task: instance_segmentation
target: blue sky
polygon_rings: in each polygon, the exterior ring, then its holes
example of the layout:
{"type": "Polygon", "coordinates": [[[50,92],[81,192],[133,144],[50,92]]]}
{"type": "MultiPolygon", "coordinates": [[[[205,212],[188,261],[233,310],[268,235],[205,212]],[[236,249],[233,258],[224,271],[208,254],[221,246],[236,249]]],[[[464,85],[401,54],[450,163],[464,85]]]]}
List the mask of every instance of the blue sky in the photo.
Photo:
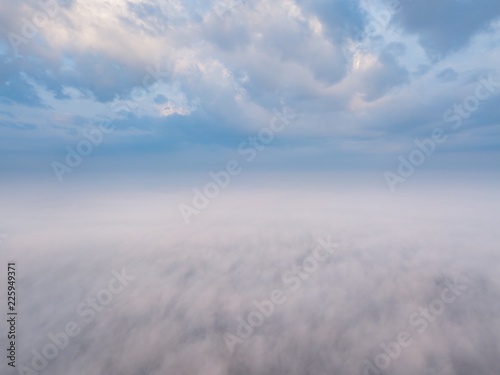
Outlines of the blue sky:
{"type": "Polygon", "coordinates": [[[111,172],[126,170],[204,170],[221,165],[236,154],[240,143],[269,124],[276,111],[293,110],[297,117],[269,143],[253,169],[379,170],[381,174],[398,166],[398,155],[409,155],[416,139],[428,138],[436,127],[446,129],[447,138],[424,167],[440,169],[497,169],[500,154],[498,145],[500,96],[494,92],[463,117],[459,129],[452,129],[453,122],[442,119],[446,112],[473,95],[482,78],[500,83],[500,2],[493,0],[395,1],[320,0],[252,1],[94,1],[2,2],[0,16],[0,171],[9,172],[52,174],[51,162],[64,162],[68,146],[74,148],[105,118],[113,119],[113,129],[85,160],[85,170],[111,172]]]}

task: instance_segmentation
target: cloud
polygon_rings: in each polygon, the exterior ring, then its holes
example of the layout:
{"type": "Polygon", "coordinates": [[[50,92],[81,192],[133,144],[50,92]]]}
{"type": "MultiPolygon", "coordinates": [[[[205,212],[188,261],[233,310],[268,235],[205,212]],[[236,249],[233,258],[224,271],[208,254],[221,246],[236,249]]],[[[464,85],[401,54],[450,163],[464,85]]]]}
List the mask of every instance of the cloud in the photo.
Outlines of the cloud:
{"type": "Polygon", "coordinates": [[[454,70],[451,68],[446,68],[437,74],[437,77],[440,81],[445,82],[449,82],[457,80],[458,76],[458,73],[454,70]]]}
{"type": "Polygon", "coordinates": [[[387,53],[379,57],[378,61],[369,65],[363,73],[361,88],[364,93],[366,101],[370,102],[383,96],[393,88],[409,82],[409,73],[404,67],[400,66],[392,55],[387,53]]]}
{"type": "Polygon", "coordinates": [[[395,341],[402,330],[410,332],[413,341],[390,366],[385,374],[430,372],[455,375],[467,372],[494,374],[498,341],[500,285],[494,259],[498,238],[495,227],[498,217],[496,187],[477,184],[452,191],[447,184],[404,193],[398,198],[372,188],[355,189],[327,186],[311,188],[285,188],[279,183],[273,190],[234,190],[220,197],[189,227],[185,227],[176,208],[184,193],[122,189],[118,192],[90,186],[62,194],[41,190],[40,199],[20,202],[1,198],[8,220],[0,224],[9,237],[0,245],[19,265],[19,292],[23,297],[18,354],[19,365],[31,366],[32,348],[40,352],[50,341],[47,334],[60,332],[68,321],[78,322],[83,329],[49,364],[45,372],[53,374],[137,374],[187,373],[191,374],[334,373],[364,374],[365,360],[373,361],[383,350],[380,344],[395,341]],[[274,288],[285,291],[286,301],[231,353],[224,342],[223,333],[237,334],[239,320],[255,309],[253,302],[268,299],[274,288]],[[329,236],[340,244],[337,252],[314,271],[305,272],[296,292],[282,279],[283,272],[301,264],[317,245],[316,237],[329,236]],[[78,305],[107,287],[113,269],[124,269],[136,279],[98,311],[90,324],[76,310],[78,305]],[[430,304],[459,273],[467,288],[420,332],[421,324],[410,323],[409,316],[430,304]]]}
{"type": "MultiPolygon", "coordinates": [[[[260,129],[272,116],[273,110],[286,105],[301,115],[295,124],[271,148],[282,151],[281,160],[302,158],[304,150],[319,166],[325,154],[336,155],[353,152],[342,157],[368,166],[356,149],[376,157],[405,148],[409,137],[422,134],[441,123],[444,110],[470,95],[471,81],[498,72],[496,5],[488,2],[478,6],[464,1],[446,5],[406,2],[392,11],[389,4],[352,1],[285,1],[280,4],[262,0],[251,2],[198,2],[187,4],[177,1],[160,2],[115,0],[112,7],[97,1],[61,5],[59,11],[15,55],[6,36],[10,31],[22,35],[23,24],[12,20],[32,19],[41,9],[38,3],[4,4],[3,42],[1,74],[7,78],[0,88],[0,111],[12,115],[0,115],[2,121],[13,121],[40,128],[40,133],[19,132],[19,146],[35,143],[41,134],[64,146],[97,116],[111,116],[117,105],[133,102],[126,116],[119,120],[124,127],[116,133],[112,144],[119,143],[113,158],[127,157],[125,149],[146,151],[145,138],[153,149],[158,144],[195,144],[205,158],[225,154],[227,147],[236,148],[239,142],[234,135],[247,135],[260,129]],[[192,124],[184,131],[165,130],[162,126],[179,122],[192,124]],[[148,93],[142,101],[135,100],[144,90],[148,93]],[[455,19],[463,19],[464,27],[455,25],[455,19]],[[156,79],[146,78],[155,70],[156,79]],[[321,139],[313,148],[311,142],[321,139]]],[[[495,126],[496,110],[485,102],[470,120],[480,127],[495,126]]],[[[165,147],[163,153],[168,157],[173,148],[165,147]]],[[[46,149],[46,157],[59,151],[46,149]]],[[[490,137],[484,137],[485,145],[490,143],[490,137]]]]}
{"type": "Polygon", "coordinates": [[[432,58],[441,58],[466,46],[477,33],[488,31],[490,24],[500,16],[500,4],[493,0],[486,0],[479,3],[469,0],[456,1],[450,0],[437,2],[429,0],[423,1],[403,1],[400,13],[393,18],[394,22],[408,32],[418,35],[420,42],[432,58]]]}

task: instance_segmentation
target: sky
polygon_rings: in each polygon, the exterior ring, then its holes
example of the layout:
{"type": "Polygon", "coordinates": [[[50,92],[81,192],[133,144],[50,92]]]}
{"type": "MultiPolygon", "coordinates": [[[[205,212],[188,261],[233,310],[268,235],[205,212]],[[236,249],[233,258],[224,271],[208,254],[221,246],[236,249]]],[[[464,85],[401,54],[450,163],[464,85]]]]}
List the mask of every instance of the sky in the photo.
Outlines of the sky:
{"type": "Polygon", "coordinates": [[[444,138],[421,169],[495,171],[498,162],[499,52],[500,4],[494,0],[394,1],[237,1],[59,1],[26,1],[1,4],[0,41],[0,145],[2,173],[46,176],[62,182],[80,173],[118,174],[199,172],[221,167],[237,153],[241,144],[267,127],[279,111],[294,114],[282,131],[275,132],[251,170],[376,171],[383,182],[385,172],[395,173],[401,156],[408,159],[417,140],[430,139],[435,129],[442,129],[444,138]],[[90,150],[81,145],[82,162],[74,169],[65,160],[81,141],[87,142],[86,133],[100,131],[90,150]],[[106,134],[99,129],[106,123],[106,134]]]}
{"type": "MultiPolygon", "coordinates": [[[[8,375],[262,375],[305,375],[498,375],[500,332],[499,221],[500,2],[496,0],[206,0],[27,0],[12,2],[0,1],[0,282],[8,279],[6,263],[16,263],[17,319],[15,345],[5,338],[11,326],[2,314],[0,344],[3,354],[15,346],[16,368],[5,355],[0,357],[0,373],[8,375]]],[[[0,311],[7,303],[7,287],[0,288],[0,311]]]]}

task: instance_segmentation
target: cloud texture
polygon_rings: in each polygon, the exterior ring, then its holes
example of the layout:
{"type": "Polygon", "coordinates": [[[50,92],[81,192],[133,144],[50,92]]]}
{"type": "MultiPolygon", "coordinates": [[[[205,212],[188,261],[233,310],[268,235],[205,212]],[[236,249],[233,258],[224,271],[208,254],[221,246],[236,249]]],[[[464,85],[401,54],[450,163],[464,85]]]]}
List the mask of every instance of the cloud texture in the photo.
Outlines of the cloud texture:
{"type": "Polygon", "coordinates": [[[10,220],[1,224],[10,234],[1,246],[18,262],[20,319],[19,364],[31,367],[32,349],[41,352],[50,340],[47,334],[63,331],[66,324],[74,320],[82,329],[41,373],[60,374],[261,374],[363,374],[367,363],[383,352],[381,344],[393,342],[403,330],[411,335],[412,340],[381,374],[496,374],[497,368],[500,281],[498,277],[497,231],[498,209],[495,187],[477,186],[450,191],[449,186],[422,189],[393,197],[375,190],[332,188],[310,190],[301,188],[233,191],[220,198],[190,226],[185,226],[174,208],[180,197],[175,193],[129,191],[111,195],[102,190],[51,201],[49,193],[25,203],[1,201],[10,220]],[[251,336],[228,351],[223,334],[237,334],[239,319],[256,310],[254,303],[269,299],[273,289],[281,289],[287,297],[251,336]],[[136,277],[87,323],[76,307],[106,288],[116,269],[136,277]],[[428,308],[457,277],[464,290],[424,327],[414,321],[422,318],[419,308],[428,308]],[[302,264],[317,246],[317,237],[328,238],[338,242],[339,248],[313,271],[304,271],[302,264]],[[306,276],[295,291],[281,278],[296,265],[306,276]]]}
{"type": "MultiPolygon", "coordinates": [[[[147,157],[151,149],[159,149],[162,156],[177,158],[179,151],[196,149],[207,158],[223,154],[228,145],[235,146],[234,137],[244,137],[270,120],[274,109],[287,105],[301,115],[295,126],[281,136],[285,142],[271,145],[278,153],[280,164],[293,165],[306,156],[310,163],[320,163],[324,155],[349,159],[358,167],[369,167],[372,159],[384,164],[384,158],[406,148],[412,137],[424,134],[433,126],[444,125],[443,114],[448,107],[470,95],[480,76],[493,75],[498,82],[498,34],[500,8],[495,1],[430,1],[370,2],[358,0],[310,1],[287,0],[279,3],[262,0],[200,2],[125,0],[51,2],[27,1],[1,4],[0,41],[0,108],[2,146],[21,153],[30,150],[35,156],[26,161],[20,155],[13,157],[11,165],[20,170],[40,171],[63,154],[65,145],[77,142],[89,128],[95,127],[96,117],[114,116],[116,129],[107,139],[107,154],[126,163],[137,157],[147,157]],[[323,140],[312,153],[303,153],[305,147],[319,139],[323,140]],[[126,103],[133,103],[124,111],[115,111],[126,103]],[[356,145],[363,143],[363,153],[356,145]]],[[[494,96],[467,121],[468,131],[461,131],[446,148],[458,158],[481,154],[498,132],[498,96],[494,96]],[[475,138],[466,152],[460,144],[470,139],[475,138]]],[[[447,166],[464,165],[458,161],[447,166]]]]}

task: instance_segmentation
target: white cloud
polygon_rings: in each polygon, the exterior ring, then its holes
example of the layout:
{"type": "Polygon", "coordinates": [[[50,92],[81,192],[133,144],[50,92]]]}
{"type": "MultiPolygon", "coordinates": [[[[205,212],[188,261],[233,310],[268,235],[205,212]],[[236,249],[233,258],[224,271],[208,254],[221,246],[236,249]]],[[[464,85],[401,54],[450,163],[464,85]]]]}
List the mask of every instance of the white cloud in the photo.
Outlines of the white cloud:
{"type": "Polygon", "coordinates": [[[111,270],[124,268],[137,279],[85,328],[47,368],[53,375],[106,372],[110,374],[161,373],[220,374],[285,372],[292,374],[362,373],[365,360],[381,352],[380,342],[389,342],[402,330],[412,331],[414,342],[392,364],[387,374],[431,372],[458,375],[463,367],[487,375],[497,368],[495,354],[498,343],[500,281],[497,270],[496,244],[499,240],[495,225],[498,221],[497,186],[474,185],[451,191],[448,185],[405,192],[397,197],[375,189],[346,187],[305,189],[299,187],[284,189],[281,183],[275,189],[227,192],[191,226],[185,227],[176,209],[180,194],[127,190],[113,191],[86,189],[77,194],[53,196],[42,190],[39,200],[19,202],[1,198],[8,220],[1,228],[10,235],[2,246],[20,264],[19,292],[24,296],[22,305],[23,321],[18,327],[24,338],[18,345],[19,363],[29,364],[32,349],[41,350],[50,331],[59,331],[69,319],[82,320],[75,310],[78,303],[105,287],[111,270]],[[301,284],[262,326],[231,355],[224,344],[223,332],[236,332],[238,319],[253,309],[253,300],[264,300],[274,288],[288,289],[281,279],[282,273],[298,263],[314,249],[316,237],[330,235],[340,243],[339,252],[301,284]],[[468,278],[468,290],[420,335],[407,321],[410,314],[438,297],[446,279],[452,278],[455,271],[468,278]]]}

